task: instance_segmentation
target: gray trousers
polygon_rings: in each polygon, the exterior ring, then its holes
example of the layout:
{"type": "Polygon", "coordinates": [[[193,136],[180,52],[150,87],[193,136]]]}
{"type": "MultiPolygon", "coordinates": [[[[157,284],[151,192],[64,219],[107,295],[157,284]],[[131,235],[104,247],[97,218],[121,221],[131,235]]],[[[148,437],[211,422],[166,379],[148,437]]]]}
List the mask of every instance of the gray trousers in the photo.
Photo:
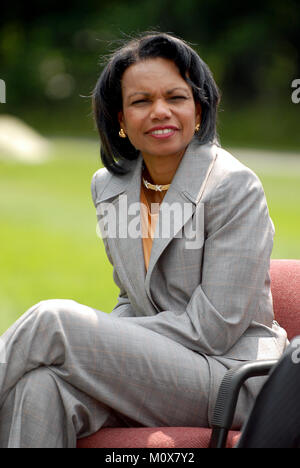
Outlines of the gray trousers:
{"type": "Polygon", "coordinates": [[[208,426],[208,405],[211,368],[207,357],[194,352],[167,338],[130,322],[130,318],[117,318],[70,300],[51,300],[42,302],[29,309],[1,338],[3,361],[0,365],[0,447],[19,448],[76,447],[76,439],[93,433],[105,426],[208,426]]]}

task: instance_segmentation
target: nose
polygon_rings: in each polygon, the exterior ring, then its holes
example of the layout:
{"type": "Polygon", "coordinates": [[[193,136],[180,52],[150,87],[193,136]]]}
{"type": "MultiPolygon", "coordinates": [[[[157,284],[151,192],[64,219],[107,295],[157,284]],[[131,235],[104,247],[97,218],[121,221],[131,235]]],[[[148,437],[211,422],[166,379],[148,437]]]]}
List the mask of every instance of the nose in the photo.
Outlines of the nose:
{"type": "Polygon", "coordinates": [[[171,117],[171,111],[166,101],[162,99],[159,99],[154,102],[153,103],[150,116],[153,120],[157,119],[159,120],[163,120],[171,117]]]}

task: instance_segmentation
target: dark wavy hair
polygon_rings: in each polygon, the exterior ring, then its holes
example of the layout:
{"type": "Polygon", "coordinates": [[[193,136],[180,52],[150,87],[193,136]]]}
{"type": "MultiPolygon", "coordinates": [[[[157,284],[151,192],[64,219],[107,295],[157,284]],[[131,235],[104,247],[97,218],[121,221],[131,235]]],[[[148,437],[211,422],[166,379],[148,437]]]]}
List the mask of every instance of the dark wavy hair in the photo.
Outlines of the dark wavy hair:
{"type": "Polygon", "coordinates": [[[94,116],[99,133],[101,142],[100,154],[103,165],[111,172],[115,174],[127,174],[126,162],[137,158],[139,153],[130,142],[128,138],[123,140],[119,135],[120,127],[117,114],[122,110],[122,95],[121,82],[123,74],[128,67],[140,61],[158,57],[172,60],[176,65],[182,77],[191,87],[195,102],[200,102],[202,111],[201,118],[201,127],[195,136],[201,144],[218,141],[216,130],[217,110],[220,99],[219,91],[209,68],[194,50],[184,41],[172,35],[164,33],[145,33],[139,37],[132,39],[113,53],[110,57],[95,86],[92,97],[94,116]]]}

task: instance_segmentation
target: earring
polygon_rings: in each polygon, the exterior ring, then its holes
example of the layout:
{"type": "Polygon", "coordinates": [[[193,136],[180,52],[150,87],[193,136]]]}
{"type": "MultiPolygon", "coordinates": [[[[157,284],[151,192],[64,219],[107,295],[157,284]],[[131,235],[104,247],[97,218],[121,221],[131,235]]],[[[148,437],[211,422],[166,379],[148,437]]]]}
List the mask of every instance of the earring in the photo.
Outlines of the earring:
{"type": "Polygon", "coordinates": [[[195,128],[195,133],[199,131],[200,127],[200,124],[197,124],[195,128]]]}
{"type": "Polygon", "coordinates": [[[119,136],[122,138],[126,138],[127,136],[122,128],[121,128],[119,132],[119,136]]]}

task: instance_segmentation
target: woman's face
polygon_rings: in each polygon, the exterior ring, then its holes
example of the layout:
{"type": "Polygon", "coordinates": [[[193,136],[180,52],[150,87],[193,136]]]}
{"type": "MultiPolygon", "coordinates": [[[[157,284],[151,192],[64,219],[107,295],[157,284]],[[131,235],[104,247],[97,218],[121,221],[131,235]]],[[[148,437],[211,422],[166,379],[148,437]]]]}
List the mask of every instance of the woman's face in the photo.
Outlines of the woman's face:
{"type": "Polygon", "coordinates": [[[124,130],[133,146],[140,151],[144,157],[169,156],[182,156],[187,146],[190,142],[195,132],[195,126],[200,123],[201,113],[200,104],[195,104],[191,88],[181,76],[176,66],[172,61],[161,58],[155,58],[142,61],[128,67],[124,73],[122,80],[123,109],[119,114],[120,125],[124,130]]]}

